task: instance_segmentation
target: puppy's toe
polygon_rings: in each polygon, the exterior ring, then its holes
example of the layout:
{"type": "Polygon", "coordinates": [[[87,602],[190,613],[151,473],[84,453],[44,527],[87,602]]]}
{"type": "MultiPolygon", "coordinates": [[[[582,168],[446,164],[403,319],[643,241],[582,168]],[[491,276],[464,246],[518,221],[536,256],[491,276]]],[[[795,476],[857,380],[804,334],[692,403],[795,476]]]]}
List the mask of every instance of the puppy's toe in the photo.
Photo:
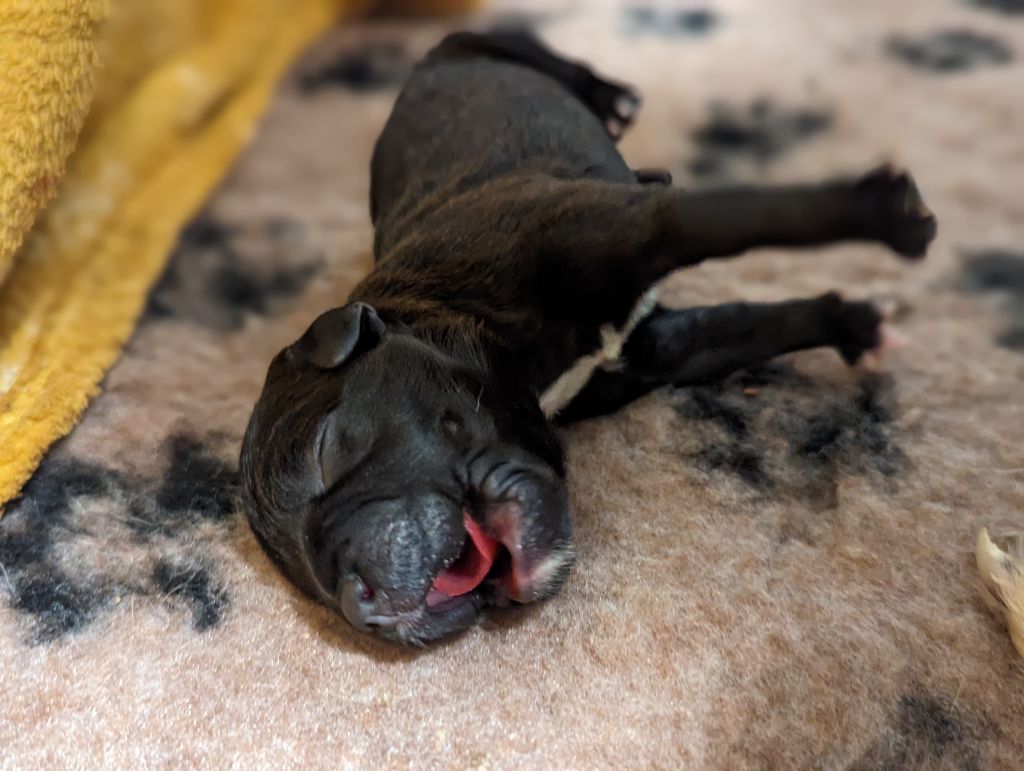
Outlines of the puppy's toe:
{"type": "Polygon", "coordinates": [[[609,134],[614,138],[619,139],[635,118],[641,104],[641,97],[633,89],[594,77],[586,93],[585,100],[590,108],[604,124],[609,134]]]}
{"type": "Polygon", "coordinates": [[[830,306],[830,331],[833,337],[835,347],[849,365],[868,370],[880,369],[886,354],[906,344],[906,338],[885,323],[887,317],[885,309],[878,304],[866,301],[847,301],[837,293],[830,293],[824,297],[830,306]]]}
{"type": "Polygon", "coordinates": [[[857,368],[867,372],[878,372],[882,370],[885,356],[890,352],[905,347],[910,343],[908,338],[888,325],[883,323],[878,328],[879,343],[873,348],[866,350],[854,364],[857,368]]]}
{"type": "Polygon", "coordinates": [[[629,89],[622,88],[620,93],[616,97],[614,101],[614,111],[616,115],[621,121],[627,125],[633,121],[641,105],[641,97],[635,92],[629,89]]]}

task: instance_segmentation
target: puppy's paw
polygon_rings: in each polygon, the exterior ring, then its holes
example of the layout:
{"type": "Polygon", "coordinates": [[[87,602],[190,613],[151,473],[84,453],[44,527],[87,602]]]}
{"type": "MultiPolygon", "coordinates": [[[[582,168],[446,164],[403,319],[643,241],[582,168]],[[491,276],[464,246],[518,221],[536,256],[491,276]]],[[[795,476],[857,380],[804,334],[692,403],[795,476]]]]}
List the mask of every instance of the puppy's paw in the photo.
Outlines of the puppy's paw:
{"type": "Polygon", "coordinates": [[[855,364],[857,368],[867,372],[880,372],[883,368],[885,356],[891,351],[904,347],[909,344],[909,339],[887,324],[881,323],[878,329],[879,342],[876,346],[865,351],[855,364]]]}
{"type": "Polygon", "coordinates": [[[911,175],[905,170],[886,164],[869,172],[856,183],[856,189],[861,198],[867,222],[868,233],[877,238],[902,256],[915,259],[922,258],[937,232],[937,224],[935,216],[925,204],[911,175]]]}
{"type": "Polygon", "coordinates": [[[628,87],[610,82],[594,76],[586,89],[585,101],[603,123],[612,138],[618,140],[633,121],[641,106],[641,98],[639,94],[628,87]]]}
{"type": "Polygon", "coordinates": [[[830,328],[834,341],[834,346],[848,364],[869,371],[878,371],[882,366],[885,355],[891,351],[904,346],[908,342],[905,338],[885,323],[887,316],[886,309],[875,303],[866,301],[847,301],[840,294],[833,292],[823,298],[829,309],[830,328]]]}

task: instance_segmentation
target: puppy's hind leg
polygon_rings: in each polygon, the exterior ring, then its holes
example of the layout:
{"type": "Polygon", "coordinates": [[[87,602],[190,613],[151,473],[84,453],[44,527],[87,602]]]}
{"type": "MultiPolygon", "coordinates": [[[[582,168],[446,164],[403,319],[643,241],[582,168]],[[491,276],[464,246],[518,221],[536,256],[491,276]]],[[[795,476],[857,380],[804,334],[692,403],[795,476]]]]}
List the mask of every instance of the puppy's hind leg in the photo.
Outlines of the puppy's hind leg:
{"type": "Polygon", "coordinates": [[[601,78],[588,67],[559,56],[548,49],[535,37],[525,31],[497,29],[489,33],[457,32],[449,35],[429,54],[428,58],[456,58],[482,56],[514,62],[530,67],[557,80],[577,96],[602,122],[611,137],[619,139],[633,120],[640,106],[640,97],[632,88],[601,78]]]}
{"type": "Polygon", "coordinates": [[[659,307],[636,328],[623,346],[623,367],[616,371],[599,370],[575,398],[555,418],[556,422],[567,423],[611,412],[664,384],[691,385],[716,381],[740,369],[748,368],[788,352],[823,347],[834,347],[848,364],[869,363],[882,352],[891,337],[887,334],[881,310],[872,303],[847,301],[833,291],[820,297],[767,304],[740,303],[676,310],[659,307]]]}

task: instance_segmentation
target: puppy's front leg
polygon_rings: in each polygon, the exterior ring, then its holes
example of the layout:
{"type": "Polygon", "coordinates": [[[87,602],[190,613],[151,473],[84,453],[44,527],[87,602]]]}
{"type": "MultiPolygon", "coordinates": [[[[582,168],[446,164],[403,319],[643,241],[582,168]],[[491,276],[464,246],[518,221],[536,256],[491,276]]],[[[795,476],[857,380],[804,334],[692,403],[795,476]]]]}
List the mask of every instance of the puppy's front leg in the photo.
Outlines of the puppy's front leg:
{"type": "Polygon", "coordinates": [[[709,258],[734,256],[750,249],[764,247],[813,247],[846,240],[872,241],[885,245],[904,257],[921,258],[936,233],[936,219],[925,205],[910,174],[885,165],[859,178],[833,180],[817,184],[768,187],[740,187],[689,193],[681,192],[663,205],[662,249],[673,251],[685,264],[709,258]]]}
{"type": "Polygon", "coordinates": [[[816,184],[780,186],[746,186],[704,191],[685,191],[673,188],[614,185],[590,181],[569,183],[547,190],[535,234],[548,256],[542,262],[548,279],[556,288],[578,292],[589,301],[616,301],[624,292],[634,298],[671,271],[711,258],[730,257],[760,247],[814,247],[847,240],[878,242],[907,257],[922,257],[936,232],[936,220],[923,202],[910,175],[886,166],[855,179],[839,179],[816,184]]]}

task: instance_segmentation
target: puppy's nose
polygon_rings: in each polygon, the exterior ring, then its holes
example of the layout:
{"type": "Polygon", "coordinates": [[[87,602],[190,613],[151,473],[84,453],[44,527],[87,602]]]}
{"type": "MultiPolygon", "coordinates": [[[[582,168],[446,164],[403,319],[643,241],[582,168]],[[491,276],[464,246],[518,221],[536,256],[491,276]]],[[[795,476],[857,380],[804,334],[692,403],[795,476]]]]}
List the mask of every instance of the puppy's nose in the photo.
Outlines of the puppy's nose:
{"type": "Polygon", "coordinates": [[[350,624],[361,631],[367,631],[377,625],[375,613],[375,604],[373,600],[373,593],[358,576],[352,575],[344,580],[341,592],[341,606],[343,614],[350,624]]]}
{"type": "Polygon", "coordinates": [[[397,610],[394,605],[394,598],[389,599],[382,594],[376,592],[358,575],[353,573],[343,579],[340,594],[340,602],[343,615],[352,626],[361,631],[371,631],[379,627],[392,627],[401,623],[415,620],[418,610],[418,602],[414,602],[411,610],[397,610]]]}

